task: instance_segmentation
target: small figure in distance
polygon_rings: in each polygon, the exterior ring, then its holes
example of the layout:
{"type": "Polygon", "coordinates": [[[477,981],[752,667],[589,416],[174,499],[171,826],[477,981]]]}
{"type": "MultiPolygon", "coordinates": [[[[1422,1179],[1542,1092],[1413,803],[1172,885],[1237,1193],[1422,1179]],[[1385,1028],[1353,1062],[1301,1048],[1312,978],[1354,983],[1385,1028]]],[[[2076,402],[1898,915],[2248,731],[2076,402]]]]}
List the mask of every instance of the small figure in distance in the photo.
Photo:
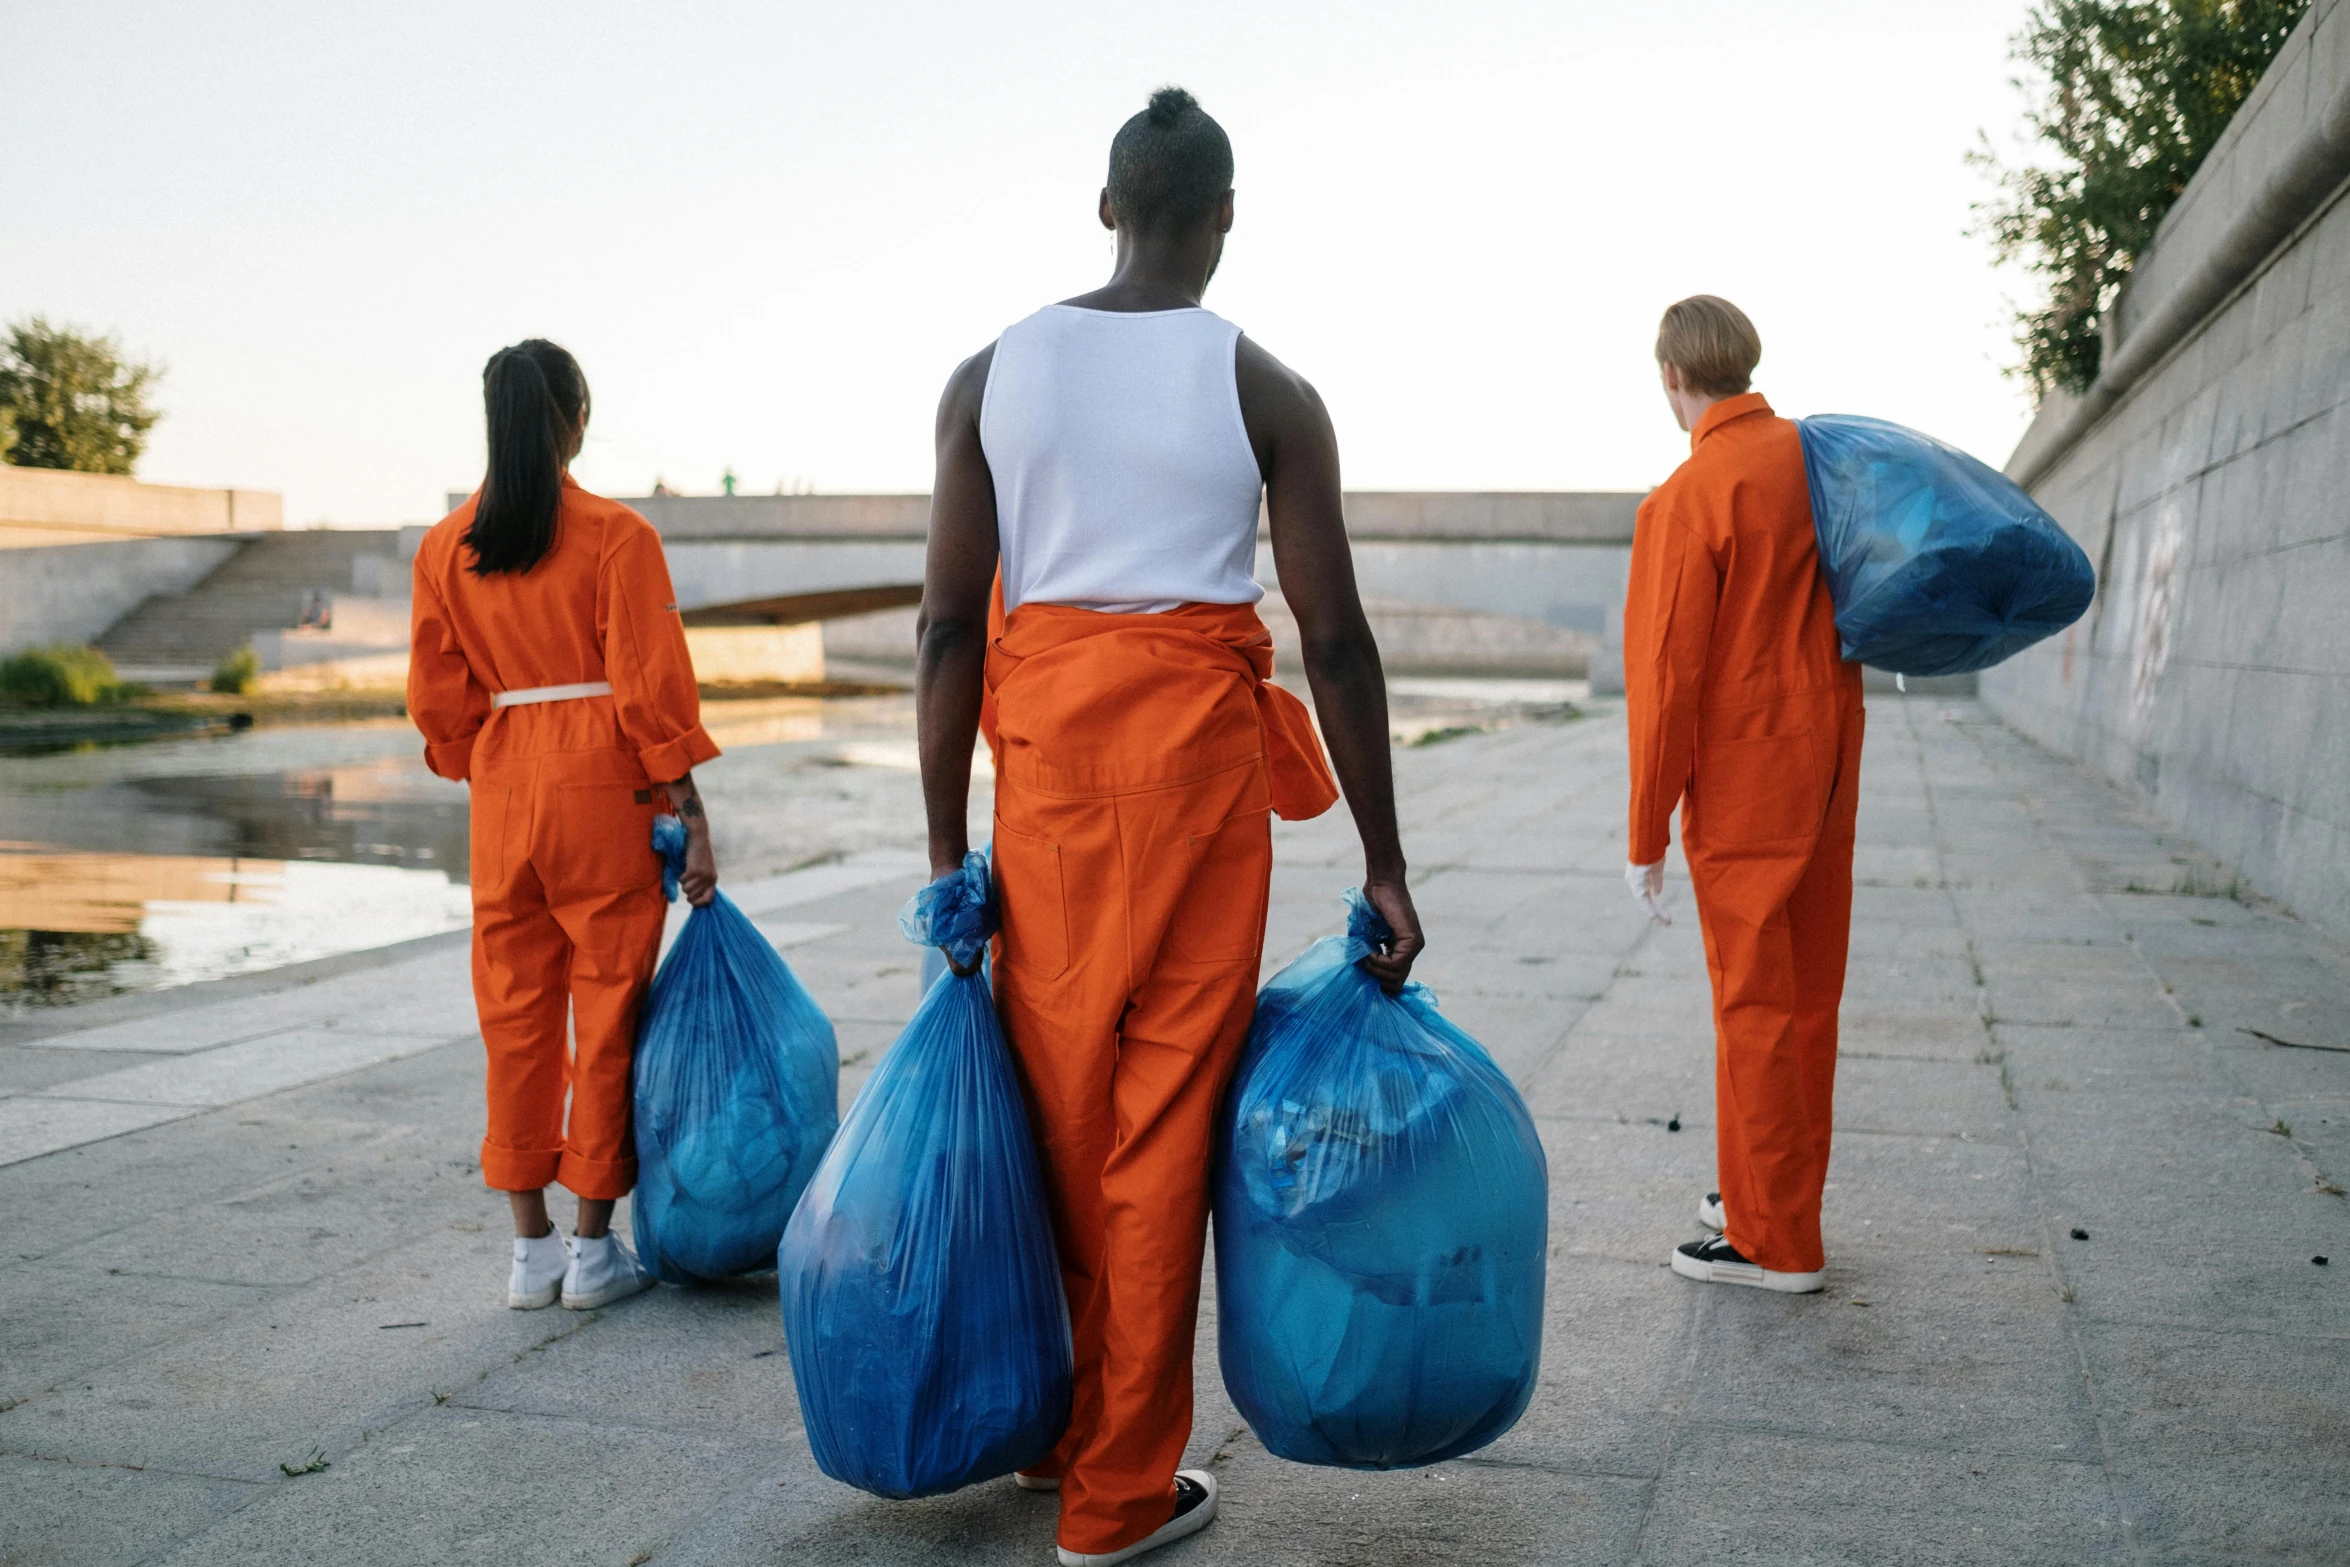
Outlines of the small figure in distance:
{"type": "Polygon", "coordinates": [[[1700,1224],[1721,1233],[1677,1247],[1669,1262],[1684,1277],[1802,1294],[1824,1286],[1820,1212],[1829,1153],[1839,1005],[1846,971],[1863,715],[1859,666],[1842,661],[1828,586],[1819,564],[1799,431],[1749,387],[1762,347],[1751,321],[1726,299],[1696,295],[1666,311],[1655,347],[1663,389],[1677,423],[1691,434],[1691,455],[1639,508],[1625,608],[1625,678],[1631,761],[1628,883],[1646,912],[1660,920],[1671,812],[1681,806],[1683,842],[1711,966],[1717,1034],[1717,1190],[1700,1203],[1700,1224]]]}

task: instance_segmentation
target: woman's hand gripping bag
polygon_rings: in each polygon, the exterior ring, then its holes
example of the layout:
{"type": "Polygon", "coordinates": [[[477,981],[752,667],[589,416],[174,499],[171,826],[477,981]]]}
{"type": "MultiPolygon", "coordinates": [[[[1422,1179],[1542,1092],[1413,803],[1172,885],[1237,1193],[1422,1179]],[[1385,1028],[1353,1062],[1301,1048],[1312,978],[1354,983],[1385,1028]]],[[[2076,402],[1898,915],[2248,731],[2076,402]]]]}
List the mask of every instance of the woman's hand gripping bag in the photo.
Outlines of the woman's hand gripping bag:
{"type": "Polygon", "coordinates": [[[931,883],[901,913],[901,930],[916,944],[945,947],[952,963],[864,1086],[785,1231],[777,1260],[785,1334],[809,1442],[818,1466],[832,1478],[888,1498],[944,1493],[1043,1461],[1068,1423],[1073,1371],[1068,1317],[1040,1171],[1019,1086],[980,959],[997,922],[985,856],[971,854],[962,870],[931,883]]]}
{"type": "Polygon", "coordinates": [[[1439,1013],[1433,995],[1416,983],[1392,998],[1357,964],[1389,931],[1360,893],[1351,891],[1348,935],[1320,940],[1265,985],[1228,1101],[1215,1171],[1214,1220],[1220,1358],[1227,1390],[1268,1451],[1293,1461],[1365,1470],[1433,1464],[1486,1446],[1517,1422],[1537,1384],[1547,1249],[1547,1169],[1540,1142],[1520,1095],[1477,1043],[1439,1013]]]}
{"type": "MultiPolygon", "coordinates": [[[[631,1210],[636,1252],[657,1277],[673,1283],[707,1281],[770,1267],[784,1226],[838,1125],[838,1056],[833,1027],[769,942],[723,892],[689,913],[644,1002],[634,1060],[634,1123],[639,1172],[631,1210]]],[[[684,851],[683,823],[666,815],[656,820],[653,845],[667,856],[666,892],[674,900],[684,851]]]]}
{"type": "Polygon", "coordinates": [[[1843,657],[1903,675],[1949,675],[1984,669],[2074,623],[2088,607],[2095,589],[2094,571],[2082,550],[2024,490],[1985,464],[1926,435],[1877,419],[1830,415],[1798,420],[1821,562],[1830,587],[1843,657]]]}

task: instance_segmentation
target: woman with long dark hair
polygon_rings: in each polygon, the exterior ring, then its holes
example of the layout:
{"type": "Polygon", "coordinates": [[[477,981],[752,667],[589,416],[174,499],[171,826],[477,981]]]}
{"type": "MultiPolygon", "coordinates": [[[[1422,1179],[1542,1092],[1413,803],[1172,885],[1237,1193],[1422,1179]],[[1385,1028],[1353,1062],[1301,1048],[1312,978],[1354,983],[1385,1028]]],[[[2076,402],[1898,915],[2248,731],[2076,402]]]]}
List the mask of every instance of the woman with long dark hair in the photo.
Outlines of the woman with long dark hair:
{"type": "Polygon", "coordinates": [[[489,458],[481,488],[427,533],[415,558],[409,703],[435,774],[470,783],[474,990],[487,1057],[487,1130],[480,1156],[485,1183],[508,1194],[516,1228],[508,1305],[591,1309],[645,1288],[652,1280],[608,1228],[613,1204],[635,1184],[630,1072],[637,1011],[655,965],[666,905],[650,829],[663,799],[687,824],[686,896],[706,904],[717,884],[707,822],[690,770],[720,754],[699,723],[697,688],[659,537],[639,513],[580,489],[567,470],[583,443],[591,402],[579,364],[555,343],[533,338],[497,352],[483,371],[489,458]],[[577,1194],[578,1220],[568,1244],[553,1232],[543,1194],[553,1180],[577,1194]]]}

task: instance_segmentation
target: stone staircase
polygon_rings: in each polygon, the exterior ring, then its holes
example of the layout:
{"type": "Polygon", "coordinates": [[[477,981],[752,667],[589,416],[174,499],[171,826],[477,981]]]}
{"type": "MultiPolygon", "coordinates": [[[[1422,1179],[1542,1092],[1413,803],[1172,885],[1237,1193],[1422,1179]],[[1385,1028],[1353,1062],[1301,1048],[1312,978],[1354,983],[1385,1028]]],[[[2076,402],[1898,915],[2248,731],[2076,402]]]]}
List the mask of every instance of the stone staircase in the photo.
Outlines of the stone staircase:
{"type": "Polygon", "coordinates": [[[158,684],[205,679],[216,664],[262,631],[290,629],[299,624],[306,599],[315,591],[340,599],[352,596],[355,559],[396,553],[398,530],[319,530],[258,533],[226,562],[185,593],[149,596],[96,642],[126,677],[158,684]]]}

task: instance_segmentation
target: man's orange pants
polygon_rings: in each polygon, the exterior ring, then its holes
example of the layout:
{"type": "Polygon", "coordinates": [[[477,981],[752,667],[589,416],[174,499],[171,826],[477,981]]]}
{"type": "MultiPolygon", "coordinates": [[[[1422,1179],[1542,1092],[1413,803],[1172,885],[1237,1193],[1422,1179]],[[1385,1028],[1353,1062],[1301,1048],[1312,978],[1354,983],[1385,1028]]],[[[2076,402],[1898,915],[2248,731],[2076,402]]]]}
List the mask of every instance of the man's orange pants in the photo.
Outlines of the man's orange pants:
{"type": "Polygon", "coordinates": [[[1685,816],[1684,837],[1712,984],[1717,1042],[1717,1159],[1727,1240],[1743,1257],[1775,1272],[1812,1272],[1824,1267],[1820,1213],[1831,1144],[1839,1011],[1847,963],[1863,721],[1856,695],[1819,713],[1803,755],[1771,756],[1769,768],[1753,776],[1706,774],[1704,745],[1685,816]],[[1757,818],[1785,814],[1819,824],[1816,836],[1794,850],[1774,837],[1736,843],[1757,818]]]}
{"type": "Polygon", "coordinates": [[[473,979],[487,1062],[487,1131],[480,1155],[484,1180],[493,1189],[530,1192],[557,1180],[583,1199],[617,1199],[633,1188],[636,1172],[631,1123],[633,1046],[639,1006],[654,970],[665,913],[658,858],[649,847],[654,795],[631,756],[593,751],[494,761],[472,782],[471,859],[474,910],[473,979]]]}
{"type": "Polygon", "coordinates": [[[1230,640],[1264,631],[1246,607],[1200,606],[1162,616],[1113,616],[1035,605],[1017,611],[989,657],[999,760],[993,857],[1004,922],[994,969],[999,1008],[1023,1075],[1051,1201],[1074,1337],[1075,1380],[1071,1425],[1040,1472],[1062,1478],[1059,1544],[1083,1553],[1114,1552],[1151,1534],[1173,1514],[1173,1476],[1191,1432],[1193,1355],[1216,1113],[1252,1018],[1269,892],[1271,807],[1310,812],[1328,805],[1326,766],[1280,741],[1281,715],[1260,714],[1261,676],[1230,640]]]}

